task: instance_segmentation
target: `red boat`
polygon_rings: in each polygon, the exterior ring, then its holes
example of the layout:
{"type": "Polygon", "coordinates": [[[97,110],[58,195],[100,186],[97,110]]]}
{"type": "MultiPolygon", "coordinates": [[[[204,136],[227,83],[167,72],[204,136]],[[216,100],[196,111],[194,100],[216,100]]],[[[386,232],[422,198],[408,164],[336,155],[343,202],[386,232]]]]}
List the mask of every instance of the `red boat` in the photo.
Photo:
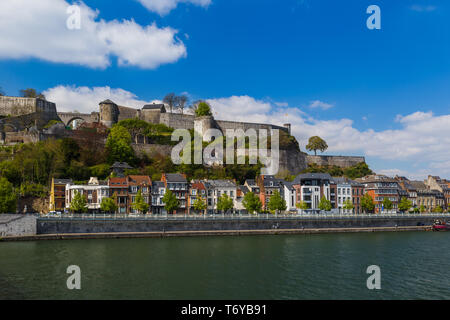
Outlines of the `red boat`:
{"type": "Polygon", "coordinates": [[[433,231],[450,231],[450,225],[445,222],[446,221],[436,220],[432,227],[433,229],[433,231]]]}

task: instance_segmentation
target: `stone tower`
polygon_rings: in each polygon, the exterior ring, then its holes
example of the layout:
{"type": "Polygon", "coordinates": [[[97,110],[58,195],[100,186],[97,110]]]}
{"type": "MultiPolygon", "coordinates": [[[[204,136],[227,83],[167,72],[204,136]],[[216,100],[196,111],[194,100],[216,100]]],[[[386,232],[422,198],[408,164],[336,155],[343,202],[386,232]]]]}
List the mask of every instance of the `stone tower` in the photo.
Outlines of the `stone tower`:
{"type": "Polygon", "coordinates": [[[99,103],[100,109],[100,122],[107,127],[111,129],[112,125],[118,122],[119,112],[118,106],[112,101],[108,99],[99,103]]]}

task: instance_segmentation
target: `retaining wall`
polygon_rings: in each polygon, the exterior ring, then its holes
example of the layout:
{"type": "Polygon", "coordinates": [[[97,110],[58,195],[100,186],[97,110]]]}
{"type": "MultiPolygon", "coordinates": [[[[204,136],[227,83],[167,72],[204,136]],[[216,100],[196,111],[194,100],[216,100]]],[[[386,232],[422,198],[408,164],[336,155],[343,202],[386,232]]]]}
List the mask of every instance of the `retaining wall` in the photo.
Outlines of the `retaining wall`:
{"type": "Polygon", "coordinates": [[[20,215],[0,214],[0,237],[5,236],[14,236],[35,235],[37,228],[37,218],[32,215],[20,215]]]}
{"type": "Polygon", "coordinates": [[[38,219],[37,228],[37,234],[44,234],[79,233],[99,233],[122,232],[163,232],[172,231],[241,230],[297,229],[344,228],[396,227],[426,225],[431,225],[437,217],[427,217],[419,218],[409,217],[401,218],[356,218],[314,218],[294,219],[296,218],[270,219],[223,219],[218,217],[214,220],[112,220],[103,220],[99,219],[91,220],[86,220],[38,219]]]}

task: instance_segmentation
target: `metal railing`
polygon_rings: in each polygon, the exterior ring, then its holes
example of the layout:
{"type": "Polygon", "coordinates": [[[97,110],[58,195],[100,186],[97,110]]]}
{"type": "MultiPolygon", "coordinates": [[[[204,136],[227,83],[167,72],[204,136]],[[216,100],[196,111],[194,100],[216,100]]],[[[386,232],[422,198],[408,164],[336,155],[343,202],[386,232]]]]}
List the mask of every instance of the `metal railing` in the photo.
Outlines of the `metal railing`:
{"type": "Polygon", "coordinates": [[[72,214],[50,215],[41,215],[38,219],[61,220],[255,220],[293,220],[314,219],[318,220],[335,219],[353,219],[357,220],[364,219],[397,219],[438,218],[450,218],[450,213],[424,213],[418,214],[400,213],[378,214],[344,214],[331,213],[309,214],[241,214],[225,213],[223,214],[144,214],[72,214]]]}

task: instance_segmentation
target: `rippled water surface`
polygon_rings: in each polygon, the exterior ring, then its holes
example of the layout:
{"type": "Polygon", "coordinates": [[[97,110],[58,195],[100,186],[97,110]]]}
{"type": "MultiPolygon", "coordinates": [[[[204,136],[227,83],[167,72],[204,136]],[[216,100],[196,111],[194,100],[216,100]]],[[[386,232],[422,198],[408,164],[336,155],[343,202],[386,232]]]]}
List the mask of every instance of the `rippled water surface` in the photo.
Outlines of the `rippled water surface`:
{"type": "Polygon", "coordinates": [[[18,298],[23,299],[450,299],[450,232],[404,232],[398,233],[334,234],[310,235],[223,237],[144,239],[73,240],[0,243],[0,299],[18,298]],[[368,290],[366,286],[366,267],[376,264],[381,268],[381,290],[368,290]],[[81,290],[68,290],[66,286],[67,277],[66,270],[69,265],[78,265],[81,269],[81,290]]]}

